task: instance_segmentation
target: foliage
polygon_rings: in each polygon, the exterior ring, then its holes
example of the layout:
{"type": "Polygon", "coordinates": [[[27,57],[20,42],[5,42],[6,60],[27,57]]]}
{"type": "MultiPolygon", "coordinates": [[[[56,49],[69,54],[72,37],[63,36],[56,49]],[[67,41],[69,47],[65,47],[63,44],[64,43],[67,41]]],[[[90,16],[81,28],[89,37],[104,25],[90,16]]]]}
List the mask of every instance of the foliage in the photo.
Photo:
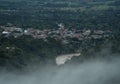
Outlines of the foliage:
{"type": "MultiPolygon", "coordinates": [[[[64,23],[66,28],[86,29],[97,30],[95,29],[106,30],[111,30],[115,33],[114,34],[111,38],[107,39],[93,39],[89,40],[89,39],[83,41],[79,41],[75,39],[70,39],[70,43],[68,44],[62,44],[61,40],[57,40],[52,38],[48,38],[44,40],[42,39],[33,39],[32,37],[28,36],[22,36],[18,38],[0,36],[0,66],[4,67],[21,68],[22,68],[29,65],[28,64],[36,63],[36,64],[40,63],[45,63],[49,60],[54,63],[54,59],[57,55],[69,53],[73,53],[77,51],[81,51],[82,55],[81,55],[83,59],[95,57],[98,52],[102,51],[106,44],[111,43],[110,47],[111,53],[119,53],[120,51],[120,25],[120,9],[119,0],[0,0],[0,25],[3,25],[8,26],[8,22],[9,23],[16,26],[24,28],[29,28],[34,27],[32,28],[46,29],[57,28],[58,23],[64,23]]],[[[80,57],[77,61],[79,61],[80,57]]],[[[0,31],[2,31],[1,28],[0,31]]]]}

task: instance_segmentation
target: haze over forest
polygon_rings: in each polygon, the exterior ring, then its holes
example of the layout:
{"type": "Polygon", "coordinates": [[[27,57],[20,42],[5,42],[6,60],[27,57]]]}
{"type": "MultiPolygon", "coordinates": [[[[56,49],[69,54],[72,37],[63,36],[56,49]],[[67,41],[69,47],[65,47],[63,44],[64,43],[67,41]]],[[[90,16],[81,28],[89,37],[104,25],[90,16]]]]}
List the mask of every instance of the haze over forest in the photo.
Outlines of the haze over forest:
{"type": "Polygon", "coordinates": [[[62,84],[120,84],[120,67],[119,69],[120,61],[120,0],[0,0],[0,83],[3,84],[62,84]]]}

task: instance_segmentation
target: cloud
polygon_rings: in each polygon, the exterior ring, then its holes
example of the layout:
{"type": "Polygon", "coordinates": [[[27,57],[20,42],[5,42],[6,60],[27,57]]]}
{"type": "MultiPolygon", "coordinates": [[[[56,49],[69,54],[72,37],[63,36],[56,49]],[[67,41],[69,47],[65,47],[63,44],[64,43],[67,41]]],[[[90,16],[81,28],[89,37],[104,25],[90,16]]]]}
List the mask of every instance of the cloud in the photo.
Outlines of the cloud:
{"type": "Polygon", "coordinates": [[[7,72],[1,72],[0,79],[0,84],[120,84],[120,66],[119,68],[120,63],[120,59],[118,57],[117,59],[113,59],[109,61],[105,60],[95,59],[97,60],[90,60],[85,62],[81,64],[76,65],[72,64],[73,65],[68,65],[57,67],[52,65],[40,67],[37,69],[32,71],[25,74],[19,74],[7,72]]]}

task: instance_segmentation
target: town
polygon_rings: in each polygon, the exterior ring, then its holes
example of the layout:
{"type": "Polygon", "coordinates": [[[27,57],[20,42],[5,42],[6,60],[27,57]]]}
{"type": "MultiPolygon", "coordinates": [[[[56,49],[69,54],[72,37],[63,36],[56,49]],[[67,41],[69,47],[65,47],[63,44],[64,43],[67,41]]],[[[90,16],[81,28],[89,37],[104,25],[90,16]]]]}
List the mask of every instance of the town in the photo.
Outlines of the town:
{"type": "Polygon", "coordinates": [[[83,29],[71,29],[65,28],[63,24],[61,22],[58,26],[60,27],[57,29],[46,29],[42,30],[38,29],[30,28],[25,29],[16,27],[12,27],[0,26],[0,35],[2,35],[6,37],[13,36],[16,38],[21,36],[24,35],[28,35],[36,39],[44,39],[44,40],[48,37],[55,38],[53,39],[58,39],[63,41],[63,43],[68,43],[68,39],[74,38],[78,40],[93,39],[91,38],[96,39],[107,38],[111,35],[112,31],[108,30],[103,30],[105,31],[101,30],[97,30],[83,29]]]}

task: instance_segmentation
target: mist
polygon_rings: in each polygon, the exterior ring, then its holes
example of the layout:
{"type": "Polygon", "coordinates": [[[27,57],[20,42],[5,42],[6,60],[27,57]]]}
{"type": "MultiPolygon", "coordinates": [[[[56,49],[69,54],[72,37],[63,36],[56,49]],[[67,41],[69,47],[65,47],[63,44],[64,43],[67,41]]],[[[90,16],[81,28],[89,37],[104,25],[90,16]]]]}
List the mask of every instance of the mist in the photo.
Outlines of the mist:
{"type": "Polygon", "coordinates": [[[1,71],[0,76],[0,84],[120,84],[120,66],[119,68],[120,63],[120,59],[119,58],[115,58],[111,60],[110,61],[101,59],[88,60],[82,63],[77,64],[73,64],[60,66],[48,65],[40,67],[38,66],[37,68],[30,71],[26,73],[19,73],[9,72],[1,71]]]}

